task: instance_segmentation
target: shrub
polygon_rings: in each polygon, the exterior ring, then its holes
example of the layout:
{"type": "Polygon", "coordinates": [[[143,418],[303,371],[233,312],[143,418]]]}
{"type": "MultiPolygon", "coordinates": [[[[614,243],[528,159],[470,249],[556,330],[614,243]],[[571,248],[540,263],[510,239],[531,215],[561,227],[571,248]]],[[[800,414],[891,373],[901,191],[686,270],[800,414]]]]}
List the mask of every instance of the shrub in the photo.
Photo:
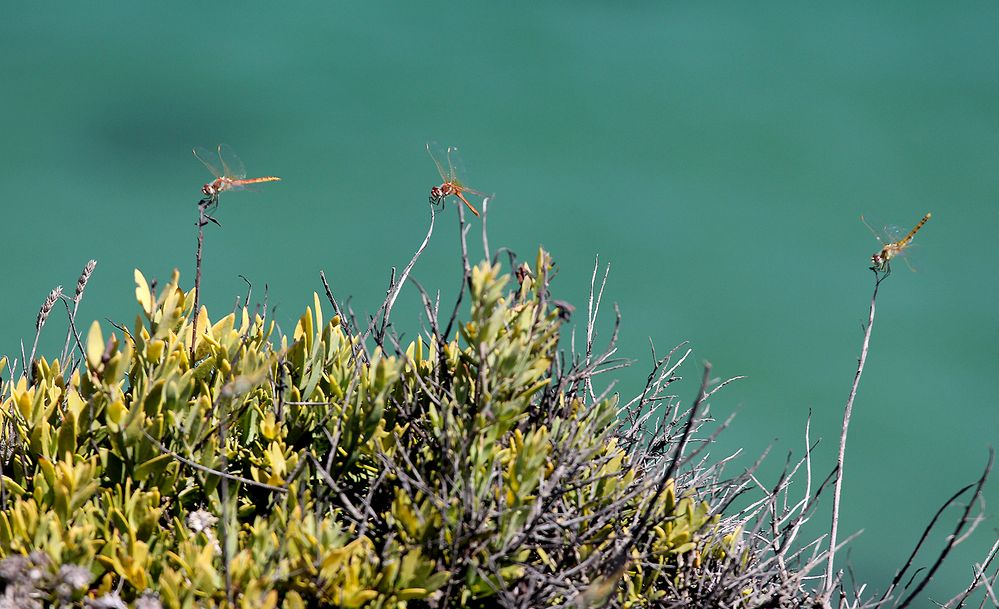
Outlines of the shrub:
{"type": "Polygon", "coordinates": [[[677,488],[676,469],[663,466],[683,422],[677,417],[653,455],[649,440],[623,431],[616,397],[593,395],[591,380],[610,355],[566,364],[557,351],[565,305],[553,306],[547,294],[551,260],[541,251],[533,268],[522,267],[516,283],[496,265],[481,263],[469,276],[470,314],[449,341],[437,330],[403,348],[368,347],[338,314],[328,319],[316,294],[290,336],[275,336],[274,322],[244,308],[213,322],[203,307],[197,314],[195,360],[191,360],[192,295],[181,290],[177,272],[157,294],[136,270],[136,297],[142,311],[131,329],[119,327],[108,336],[96,321],[87,334],[80,368],[38,358],[27,375],[3,384],[3,476],[0,551],[7,597],[68,604],[81,601],[167,607],[374,607],[599,605],[609,596],[623,606],[643,606],[691,587],[698,569],[742,563],[738,531],[726,527],[692,488],[677,488]]]}
{"type": "MultiPolygon", "coordinates": [[[[828,557],[818,540],[803,544],[797,539],[826,483],[812,486],[810,452],[746,509],[725,515],[735,499],[758,482],[751,469],[731,479],[723,475],[727,459],[711,462],[700,454],[715,438],[705,435],[709,399],[728,382],[711,381],[709,364],[690,406],[675,398],[673,385],[691,350],[679,346],[653,362],[646,386],[628,400],[595,385],[598,376],[616,369],[616,328],[604,351],[593,350],[594,322],[603,290],[592,289],[582,353],[560,350],[561,331],[573,307],[550,297],[551,258],[540,250],[533,265],[464,264],[463,289],[445,328],[424,292],[429,328],[419,339],[402,346],[387,319],[415,257],[365,330],[345,316],[327,286],[331,318],[316,294],[289,336],[279,335],[266,312],[240,307],[213,323],[204,307],[195,312],[196,290],[183,291],[177,271],[159,291],[135,271],[139,315],[131,329],[91,325],[85,339],[77,337],[80,361],[38,360],[0,386],[0,609],[52,606],[154,609],[239,608],[650,607],[828,607],[832,588],[810,589],[805,578],[828,557]],[[803,466],[808,477],[802,498],[790,498],[790,481],[803,466]],[[467,320],[455,318],[467,292],[467,320]]],[[[912,557],[882,597],[866,601],[841,589],[842,602],[851,607],[906,606],[915,595],[892,597],[912,557]]],[[[62,293],[56,289],[43,307],[37,331],[62,293]]],[[[984,580],[982,567],[967,592],[946,605],[955,607],[984,580]]],[[[927,579],[961,536],[954,534],[927,579]]],[[[972,521],[968,505],[957,531],[972,521]]]]}

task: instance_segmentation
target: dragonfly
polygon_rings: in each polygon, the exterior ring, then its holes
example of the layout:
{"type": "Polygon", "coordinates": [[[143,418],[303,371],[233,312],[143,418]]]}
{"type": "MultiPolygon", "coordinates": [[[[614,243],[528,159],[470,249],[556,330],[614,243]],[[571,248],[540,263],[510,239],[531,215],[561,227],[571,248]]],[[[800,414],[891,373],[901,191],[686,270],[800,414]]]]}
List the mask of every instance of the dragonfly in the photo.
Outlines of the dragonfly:
{"type": "Polygon", "coordinates": [[[216,179],[204,185],[201,190],[210,200],[216,200],[219,194],[225,191],[242,189],[251,184],[275,181],[279,181],[281,178],[273,176],[260,177],[247,179],[245,168],[242,162],[230,146],[226,144],[220,144],[214,152],[200,147],[193,149],[194,156],[203,164],[216,179]]]}
{"type": "Polygon", "coordinates": [[[440,150],[436,156],[433,149],[437,146],[427,142],[427,150],[437,168],[443,184],[431,188],[429,200],[432,205],[442,204],[446,197],[453,195],[462,201],[475,216],[479,216],[479,212],[468,200],[464,194],[468,193],[483,198],[488,198],[490,195],[465,186],[456,175],[455,164],[459,160],[457,148],[447,147],[446,154],[448,168],[447,173],[438,158],[440,150]]]}
{"type": "MultiPolygon", "coordinates": [[[[910,246],[913,238],[931,217],[932,213],[928,213],[903,237],[897,227],[886,227],[883,235],[876,230],[861,216],[862,221],[882,245],[882,249],[872,255],[871,259],[874,271],[891,273],[890,261],[897,256],[905,254],[905,250],[910,246]]],[[[911,270],[915,270],[907,259],[902,257],[911,270]]]]}

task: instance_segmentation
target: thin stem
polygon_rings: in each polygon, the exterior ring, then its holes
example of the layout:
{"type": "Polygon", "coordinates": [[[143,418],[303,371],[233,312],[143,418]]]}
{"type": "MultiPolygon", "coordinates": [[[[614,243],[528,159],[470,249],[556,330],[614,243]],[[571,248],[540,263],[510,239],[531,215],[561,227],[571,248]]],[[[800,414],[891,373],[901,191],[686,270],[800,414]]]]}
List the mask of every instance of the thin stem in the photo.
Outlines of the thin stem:
{"type": "Polygon", "coordinates": [[[386,302],[382,319],[382,325],[383,331],[388,325],[390,315],[395,302],[413,267],[420,256],[427,246],[432,235],[435,221],[435,212],[433,206],[431,206],[431,217],[428,231],[422,243],[411,260],[404,269],[388,298],[386,302]]]}
{"type": "MultiPolygon", "coordinates": [[[[230,605],[234,607],[234,596],[230,566],[230,562],[232,558],[230,551],[231,533],[229,507],[229,478],[223,475],[220,481],[221,487],[222,503],[221,507],[222,515],[221,522],[222,544],[222,555],[227,599],[230,605]]],[[[228,413],[223,413],[219,421],[221,472],[227,473],[228,464],[226,443],[227,439],[227,419],[228,413]]]]}
{"type": "Polygon", "coordinates": [[[965,506],[961,516],[952,534],[947,537],[947,542],[933,564],[908,596],[898,605],[898,609],[904,609],[909,606],[931,580],[955,546],[962,541],[960,534],[963,528],[970,523],[973,530],[977,526],[977,522],[970,516],[971,511],[981,496],[982,489],[990,474],[994,458],[994,452],[990,449],[988,461],[983,473],[975,484],[966,486],[956,493],[946,502],[941,507],[931,521],[919,543],[921,544],[943,511],[968,489],[974,486],[975,490],[973,497],[965,506]]]}
{"type": "Polygon", "coordinates": [[[468,256],[467,235],[471,225],[466,225],[464,215],[464,209],[458,205],[459,217],[459,232],[462,255],[462,265],[463,273],[459,292],[451,315],[447,326],[443,334],[446,341],[451,335],[451,332],[458,315],[465,291],[471,288],[471,267],[468,256]]]}
{"type": "MultiPolygon", "coordinates": [[[[50,292],[39,311],[36,320],[36,331],[30,357],[23,362],[24,371],[28,376],[29,382],[34,382],[34,361],[41,332],[47,320],[56,301],[62,297],[62,286],[58,286],[50,292]]],[[[22,346],[22,359],[23,357],[23,344],[22,346]]]]}
{"type": "Polygon", "coordinates": [[[62,353],[60,359],[65,370],[65,363],[69,356],[69,345],[75,334],[77,341],[77,346],[81,346],[81,352],[83,351],[78,334],[76,331],[74,321],[86,286],[97,264],[96,260],[91,259],[85,266],[78,280],[75,293],[73,299],[73,307],[71,312],[66,303],[70,324],[62,353]]]}
{"type": "Polygon", "coordinates": [[[200,463],[184,457],[178,453],[166,447],[159,441],[144,430],[140,430],[145,438],[155,447],[163,453],[171,456],[178,461],[199,471],[214,475],[220,478],[225,478],[246,485],[281,493],[287,493],[288,489],[284,487],[272,485],[257,481],[250,478],[241,477],[202,465],[200,463]]]}
{"type": "Polygon", "coordinates": [[[197,328],[199,315],[200,299],[200,289],[204,233],[203,229],[207,222],[211,221],[217,224],[216,220],[207,214],[207,208],[217,201],[213,196],[199,201],[198,241],[196,253],[196,272],[194,294],[194,305],[192,311],[192,324],[190,354],[190,366],[194,366],[195,359],[197,328]]]}
{"type": "MultiPolygon", "coordinates": [[[[595,282],[599,265],[599,256],[595,261],[593,273],[591,277],[591,282],[588,306],[588,317],[586,331],[587,336],[586,343],[585,364],[589,367],[591,360],[594,335],[594,329],[603,293],[609,274],[610,268],[610,264],[607,265],[599,290],[594,301],[595,289],[595,282]]],[[[587,376],[584,385],[584,394],[594,397],[592,389],[592,376],[587,376]]]]}
{"type": "MultiPolygon", "coordinates": [[[[75,325],[75,320],[78,300],[71,311],[69,307],[68,299],[63,298],[69,320],[69,327],[67,335],[67,341],[75,337],[75,348],[79,348],[81,353],[85,353],[79,333],[75,325]]],[[[68,342],[60,360],[64,366],[68,358],[68,342]]],[[[63,367],[66,373],[64,376],[67,378],[70,376],[70,367],[63,367]]]]}
{"type": "Polygon", "coordinates": [[[833,507],[825,583],[825,597],[827,601],[832,594],[834,581],[834,560],[837,544],[839,509],[842,489],[843,471],[848,430],[854,402],[868,353],[871,334],[875,317],[876,300],[880,284],[888,275],[882,275],[875,269],[875,284],[869,310],[869,319],[867,323],[857,370],[848,399],[845,406],[837,460],[836,477],[834,486],[833,507]]]}
{"type": "Polygon", "coordinates": [[[485,197],[482,202],[481,224],[482,238],[484,253],[483,260],[490,260],[490,251],[487,230],[487,224],[488,208],[490,200],[490,197],[485,197]]]}

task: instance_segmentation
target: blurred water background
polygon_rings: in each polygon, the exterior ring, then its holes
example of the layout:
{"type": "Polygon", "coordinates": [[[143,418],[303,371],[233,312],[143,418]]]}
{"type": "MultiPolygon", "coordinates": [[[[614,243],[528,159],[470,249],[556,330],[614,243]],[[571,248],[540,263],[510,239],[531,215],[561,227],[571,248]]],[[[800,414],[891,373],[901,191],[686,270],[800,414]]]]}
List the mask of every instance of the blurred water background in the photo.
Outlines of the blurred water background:
{"type": "MultiPolygon", "coordinates": [[[[285,181],[223,198],[218,217],[224,228],[207,227],[204,301],[215,318],[231,308],[249,278],[259,301],[265,288],[285,333],[321,286],[317,273],[324,268],[337,294],[359,312],[373,310],[384,294],[390,267],[405,265],[425,234],[427,192],[437,178],[423,145],[428,139],[461,146],[471,186],[498,194],[489,209],[490,240],[531,260],[542,243],[559,264],[554,296],[575,303],[580,327],[594,259],[612,264],[599,340],[608,339],[614,302],[623,314],[619,354],[636,362],[618,376],[623,394],[638,393],[648,371],[651,338],[660,353],[686,339],[694,349],[680,394],[693,399],[701,361],[710,359],[718,376],[748,375],[713,399],[714,415],[739,414],[713,455],[744,449],[743,467],[774,442],[761,480],[773,484],[789,450],[799,457],[810,410],[818,479],[832,468],[842,410],[856,364],[872,283],[867,260],[878,245],[858,219],[863,212],[908,229],[928,210],[935,215],[919,236],[918,274],[899,264],[881,294],[871,353],[851,428],[841,531],[865,530],[846,555],[860,579],[882,590],[942,500],[979,475],[999,425],[996,296],[999,171],[999,4],[989,3],[611,3],[269,3],[65,3],[59,8],[8,2],[0,19],[3,247],[0,352],[14,355],[31,340],[37,307],[57,283],[71,290],[87,258],[100,261],[79,313],[82,320],[134,321],[132,268],[165,281],[175,266],[193,286],[196,202],[208,175],[189,153],[192,146],[227,142],[240,152],[251,174],[277,174],[285,181]]],[[[452,298],[460,275],[454,207],[449,207],[413,277],[452,298]]],[[[929,597],[943,601],[963,586],[995,537],[999,483],[988,489],[990,519],[953,556],[929,589],[929,597]]],[[[420,331],[417,296],[404,291],[392,319],[410,340],[420,331]]],[[[50,356],[61,349],[65,323],[54,316],[41,350],[50,356]]],[[[942,547],[942,529],[929,548],[942,547]]]]}

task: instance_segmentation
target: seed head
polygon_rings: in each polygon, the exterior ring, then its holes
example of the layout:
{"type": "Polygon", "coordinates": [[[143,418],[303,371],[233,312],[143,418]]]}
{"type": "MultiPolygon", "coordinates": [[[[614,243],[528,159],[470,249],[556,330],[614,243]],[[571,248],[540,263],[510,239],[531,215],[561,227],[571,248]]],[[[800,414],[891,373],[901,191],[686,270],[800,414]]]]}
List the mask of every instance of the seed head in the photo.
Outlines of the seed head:
{"type": "Polygon", "coordinates": [[[97,262],[96,260],[90,259],[84,268],[78,280],[73,300],[78,303],[82,296],[84,290],[96,266],[97,262]]]}
{"type": "Polygon", "coordinates": [[[44,302],[38,314],[36,321],[36,330],[40,331],[44,325],[55,303],[62,295],[62,286],[58,286],[53,290],[52,290],[44,302]]]}

